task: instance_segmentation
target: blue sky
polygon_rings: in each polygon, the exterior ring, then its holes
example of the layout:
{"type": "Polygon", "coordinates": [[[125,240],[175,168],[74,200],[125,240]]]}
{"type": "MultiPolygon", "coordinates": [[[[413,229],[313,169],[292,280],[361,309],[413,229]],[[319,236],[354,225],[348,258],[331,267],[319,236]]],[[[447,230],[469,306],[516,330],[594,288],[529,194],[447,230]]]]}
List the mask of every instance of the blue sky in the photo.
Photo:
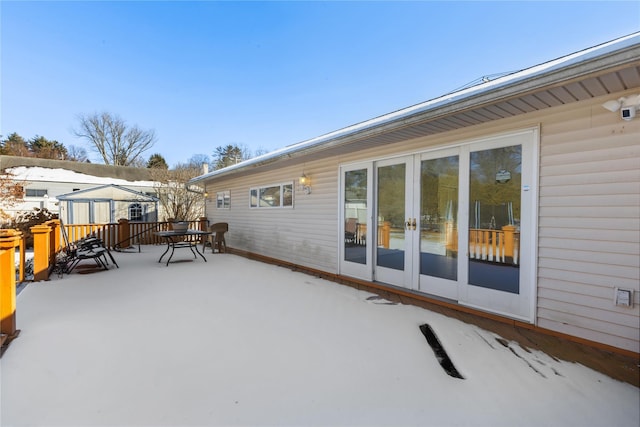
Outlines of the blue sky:
{"type": "Polygon", "coordinates": [[[70,145],[85,147],[93,161],[101,162],[84,141],[72,135],[80,114],[108,111],[141,128],[156,130],[157,142],[147,155],[160,152],[171,166],[202,153],[211,156],[217,146],[232,144],[270,151],[443,95],[485,76],[527,68],[640,30],[640,1],[500,2],[419,1],[401,2],[306,2],[181,2],[5,1],[0,2],[0,133],[3,138],[15,131],[26,139],[38,135],[70,145]]]}

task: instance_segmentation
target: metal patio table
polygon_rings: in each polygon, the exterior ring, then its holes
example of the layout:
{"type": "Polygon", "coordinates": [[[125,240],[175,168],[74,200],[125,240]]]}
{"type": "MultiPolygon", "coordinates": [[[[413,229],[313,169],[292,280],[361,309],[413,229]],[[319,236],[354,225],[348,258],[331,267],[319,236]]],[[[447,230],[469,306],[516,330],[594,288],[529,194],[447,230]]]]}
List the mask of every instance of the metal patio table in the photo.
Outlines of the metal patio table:
{"type": "Polygon", "coordinates": [[[197,247],[198,241],[185,240],[185,237],[196,236],[203,236],[211,234],[207,231],[195,230],[187,229],[189,230],[179,231],[173,230],[156,232],[155,234],[160,237],[164,238],[167,244],[167,248],[157,262],[161,262],[164,256],[171,250],[171,254],[166,262],[167,267],[173,256],[175,249],[180,248],[189,248],[194,255],[195,260],[198,254],[206,263],[207,261],[203,254],[199,252],[197,247]]]}

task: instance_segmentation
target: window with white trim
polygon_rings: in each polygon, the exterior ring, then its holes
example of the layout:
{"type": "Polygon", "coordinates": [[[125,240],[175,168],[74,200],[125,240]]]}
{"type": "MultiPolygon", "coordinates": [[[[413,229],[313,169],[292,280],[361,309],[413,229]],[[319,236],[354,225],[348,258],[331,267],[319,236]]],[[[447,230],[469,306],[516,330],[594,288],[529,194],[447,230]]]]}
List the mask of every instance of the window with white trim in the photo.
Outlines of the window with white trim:
{"type": "Polygon", "coordinates": [[[219,209],[229,209],[230,207],[230,192],[228,189],[227,191],[223,191],[219,192],[216,193],[216,208],[219,209]]]}
{"type": "Polygon", "coordinates": [[[31,189],[27,188],[25,191],[25,196],[28,197],[43,197],[47,195],[49,190],[45,189],[31,189]]]}
{"type": "Polygon", "coordinates": [[[268,186],[251,188],[250,191],[250,208],[274,208],[293,207],[293,183],[289,182],[289,183],[276,184],[268,186]]]}
{"type": "Polygon", "coordinates": [[[142,221],[143,217],[143,208],[141,204],[139,203],[133,203],[129,205],[129,220],[132,221],[142,221]]]}

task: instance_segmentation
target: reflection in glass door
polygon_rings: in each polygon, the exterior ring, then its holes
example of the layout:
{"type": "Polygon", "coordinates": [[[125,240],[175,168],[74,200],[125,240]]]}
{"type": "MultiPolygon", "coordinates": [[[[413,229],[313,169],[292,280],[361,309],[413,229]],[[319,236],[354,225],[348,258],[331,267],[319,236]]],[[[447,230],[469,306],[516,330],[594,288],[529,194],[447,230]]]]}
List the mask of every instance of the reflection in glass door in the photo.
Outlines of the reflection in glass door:
{"type": "Polygon", "coordinates": [[[520,290],[519,260],[520,244],[521,183],[522,147],[518,145],[473,152],[470,153],[469,220],[469,284],[510,293],[518,294],[520,290]]]}
{"type": "Polygon", "coordinates": [[[373,255],[372,251],[371,222],[372,213],[371,209],[372,191],[372,162],[345,166],[341,168],[341,218],[340,233],[341,237],[340,252],[340,270],[342,274],[360,278],[371,281],[373,275],[372,264],[373,255]]]}
{"type": "Polygon", "coordinates": [[[448,157],[425,158],[420,162],[419,219],[420,227],[419,258],[420,290],[427,293],[453,299],[457,299],[458,257],[458,205],[459,183],[459,155],[446,156],[448,157]]]}
{"type": "Polygon", "coordinates": [[[535,281],[537,189],[536,184],[538,129],[529,129],[451,147],[418,154],[342,167],[341,231],[344,235],[344,242],[340,247],[340,270],[342,274],[416,290],[425,294],[467,306],[531,322],[535,316],[535,281]]]}
{"type": "Polygon", "coordinates": [[[409,217],[407,212],[412,212],[411,206],[410,187],[406,182],[411,182],[413,167],[413,157],[397,160],[379,162],[376,169],[377,173],[376,187],[377,191],[376,215],[377,221],[375,264],[376,268],[375,278],[379,281],[409,288],[412,288],[411,269],[412,260],[410,256],[406,256],[407,251],[411,249],[413,232],[417,227],[417,219],[409,217]]]}
{"type": "Polygon", "coordinates": [[[421,161],[421,190],[420,218],[421,228],[420,251],[420,273],[426,275],[453,280],[457,280],[457,217],[458,195],[458,156],[421,161]]]}
{"type": "Polygon", "coordinates": [[[343,258],[346,261],[361,264],[366,264],[367,260],[367,241],[366,237],[368,210],[367,209],[367,179],[368,171],[366,168],[348,171],[344,172],[344,225],[343,258]]]}

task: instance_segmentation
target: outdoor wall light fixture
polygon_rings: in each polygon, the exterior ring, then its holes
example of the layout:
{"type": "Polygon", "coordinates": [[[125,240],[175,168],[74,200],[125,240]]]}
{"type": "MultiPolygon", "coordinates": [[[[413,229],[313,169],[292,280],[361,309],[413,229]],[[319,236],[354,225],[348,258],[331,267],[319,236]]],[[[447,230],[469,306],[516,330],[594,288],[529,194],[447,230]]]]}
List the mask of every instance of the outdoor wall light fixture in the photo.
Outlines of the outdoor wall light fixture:
{"type": "Polygon", "coordinates": [[[640,95],[634,95],[636,96],[622,97],[616,100],[611,100],[604,103],[602,105],[604,108],[612,112],[620,111],[620,116],[623,120],[630,121],[636,116],[636,112],[640,109],[640,95]]]}
{"type": "Polygon", "coordinates": [[[310,194],[311,192],[311,183],[310,179],[307,175],[303,173],[300,177],[298,181],[302,189],[305,194],[310,194]]]}

